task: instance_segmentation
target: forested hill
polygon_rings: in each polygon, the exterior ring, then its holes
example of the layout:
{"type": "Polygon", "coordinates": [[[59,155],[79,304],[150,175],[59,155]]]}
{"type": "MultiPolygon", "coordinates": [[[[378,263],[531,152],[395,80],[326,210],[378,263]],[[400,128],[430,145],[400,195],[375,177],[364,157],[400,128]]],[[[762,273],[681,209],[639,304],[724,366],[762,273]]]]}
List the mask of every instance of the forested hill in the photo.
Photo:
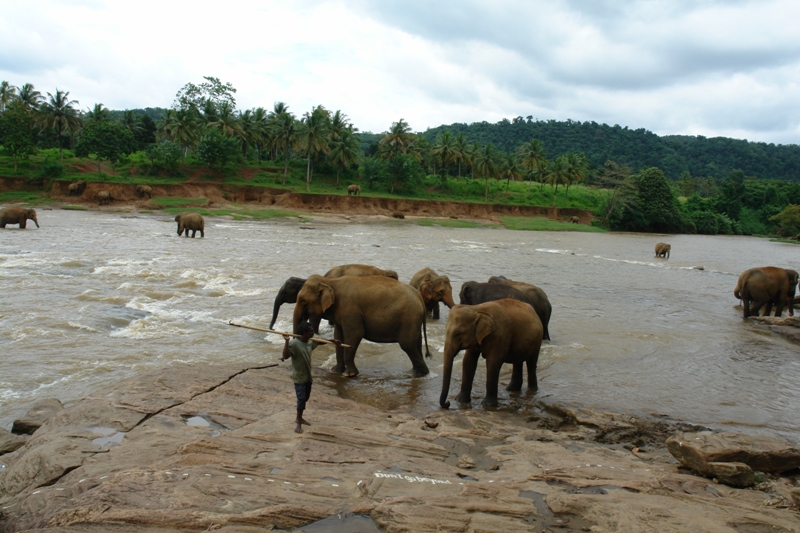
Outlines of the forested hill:
{"type": "Polygon", "coordinates": [[[600,168],[609,160],[629,166],[635,171],[648,167],[659,167],[669,178],[678,179],[685,170],[695,177],[725,178],[735,169],[743,171],[745,175],[783,180],[800,181],[800,145],[776,145],[721,137],[707,138],[700,136],[659,136],[644,129],[632,129],[593,122],[559,121],[532,121],[518,117],[513,120],[504,119],[497,123],[479,122],[470,124],[456,123],[429,129],[421,135],[435,142],[437,136],[449,130],[454,136],[461,132],[470,143],[489,144],[509,153],[532,138],[539,139],[544,145],[548,159],[567,153],[584,153],[592,168],[600,168]]]}

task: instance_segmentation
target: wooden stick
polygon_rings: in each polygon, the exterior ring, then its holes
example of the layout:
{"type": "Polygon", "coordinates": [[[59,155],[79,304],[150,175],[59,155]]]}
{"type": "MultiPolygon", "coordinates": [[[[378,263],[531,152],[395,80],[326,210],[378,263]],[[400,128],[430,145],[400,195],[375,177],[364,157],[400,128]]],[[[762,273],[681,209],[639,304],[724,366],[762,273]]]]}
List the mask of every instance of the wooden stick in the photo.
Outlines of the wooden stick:
{"type": "MultiPolygon", "coordinates": [[[[301,335],[269,329],[250,326],[243,325],[234,323],[231,321],[228,322],[229,325],[253,330],[270,333],[289,336],[297,338],[303,337],[301,335]]],[[[334,342],[329,340],[318,338],[312,337],[310,340],[323,344],[337,344],[334,342]]],[[[343,343],[340,346],[344,348],[351,348],[351,346],[343,343]]]]}

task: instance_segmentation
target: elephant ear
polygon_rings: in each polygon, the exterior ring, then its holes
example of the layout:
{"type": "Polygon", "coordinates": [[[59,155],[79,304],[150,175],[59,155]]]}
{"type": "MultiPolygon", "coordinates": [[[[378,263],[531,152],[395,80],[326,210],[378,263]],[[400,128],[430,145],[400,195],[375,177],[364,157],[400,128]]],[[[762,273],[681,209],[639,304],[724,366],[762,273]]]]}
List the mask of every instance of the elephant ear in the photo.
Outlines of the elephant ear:
{"type": "Polygon", "coordinates": [[[478,312],[475,327],[476,340],[480,346],[485,338],[495,330],[493,319],[486,313],[478,312]]]}
{"type": "Polygon", "coordinates": [[[319,299],[323,313],[335,303],[335,297],[333,288],[326,284],[321,283],[319,290],[319,299]]]}
{"type": "Polygon", "coordinates": [[[433,297],[432,288],[432,284],[430,280],[426,279],[421,282],[419,289],[420,293],[426,301],[431,299],[433,297]]]}

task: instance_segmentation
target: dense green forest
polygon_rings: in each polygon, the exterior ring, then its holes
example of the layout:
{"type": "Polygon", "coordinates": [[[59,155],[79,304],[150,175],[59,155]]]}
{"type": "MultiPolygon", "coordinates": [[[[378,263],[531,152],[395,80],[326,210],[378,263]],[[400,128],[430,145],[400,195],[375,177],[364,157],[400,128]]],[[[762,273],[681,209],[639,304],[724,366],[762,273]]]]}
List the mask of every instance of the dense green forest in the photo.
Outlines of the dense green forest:
{"type": "Polygon", "coordinates": [[[428,129],[422,135],[432,141],[446,131],[456,134],[462,133],[468,141],[482,144],[491,143],[503,151],[512,151],[533,137],[541,140],[547,147],[547,153],[550,157],[572,152],[583,153],[591,168],[600,169],[608,159],[627,166],[638,172],[646,167],[659,167],[669,179],[678,179],[685,171],[694,176],[709,176],[719,179],[725,178],[735,170],[742,170],[745,175],[768,179],[800,181],[800,146],[768,144],[721,137],[707,138],[700,136],[659,136],[644,129],[632,129],[593,122],[563,121],[535,121],[518,117],[512,120],[504,119],[494,124],[483,122],[469,124],[459,123],[428,129]]]}
{"type": "Polygon", "coordinates": [[[95,180],[110,179],[103,169],[126,168],[127,176],[150,176],[154,179],[181,179],[204,168],[204,178],[223,181],[247,168],[267,176],[270,186],[296,187],[301,182],[307,191],[356,181],[372,194],[532,205],[558,205],[592,210],[597,224],[617,230],[719,234],[774,234],[793,237],[800,233],[800,148],[720,138],[660,137],[650,132],[594,123],[539,121],[519,117],[497,123],[454,124],[417,133],[401,118],[382,133],[360,132],[344,112],[318,105],[298,116],[285,103],[277,102],[270,108],[237,109],[234,86],[209,76],[201,84],[188,83],[178,91],[171,107],[113,111],[98,102],[84,110],[62,89],[45,96],[28,83],[17,88],[4,80],[0,85],[0,173],[23,174],[31,181],[64,178],[77,163],[75,157],[96,166],[95,180]]]}

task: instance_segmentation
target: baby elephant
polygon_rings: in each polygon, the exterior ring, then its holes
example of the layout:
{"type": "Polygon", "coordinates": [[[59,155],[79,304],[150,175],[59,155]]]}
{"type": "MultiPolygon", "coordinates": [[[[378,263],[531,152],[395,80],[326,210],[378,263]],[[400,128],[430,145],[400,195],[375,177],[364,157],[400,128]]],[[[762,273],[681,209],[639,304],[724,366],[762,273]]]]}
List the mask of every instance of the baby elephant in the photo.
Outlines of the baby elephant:
{"type": "Polygon", "coordinates": [[[0,210],[0,228],[5,228],[6,224],[18,224],[20,229],[26,229],[26,224],[28,219],[33,220],[37,228],[39,227],[36,211],[31,208],[24,208],[16,206],[12,206],[0,210]]]}
{"type": "Polygon", "coordinates": [[[177,233],[180,237],[184,232],[188,238],[190,229],[192,232],[191,238],[194,238],[197,231],[201,232],[201,237],[204,237],[204,218],[198,213],[181,213],[174,218],[178,225],[177,229],[177,233]]]}
{"type": "Polygon", "coordinates": [[[348,195],[360,195],[360,189],[361,191],[360,185],[352,184],[348,186],[348,195]]]}
{"type": "Polygon", "coordinates": [[[655,256],[658,257],[669,258],[671,247],[671,245],[666,243],[657,243],[655,246],[655,256]]]}

